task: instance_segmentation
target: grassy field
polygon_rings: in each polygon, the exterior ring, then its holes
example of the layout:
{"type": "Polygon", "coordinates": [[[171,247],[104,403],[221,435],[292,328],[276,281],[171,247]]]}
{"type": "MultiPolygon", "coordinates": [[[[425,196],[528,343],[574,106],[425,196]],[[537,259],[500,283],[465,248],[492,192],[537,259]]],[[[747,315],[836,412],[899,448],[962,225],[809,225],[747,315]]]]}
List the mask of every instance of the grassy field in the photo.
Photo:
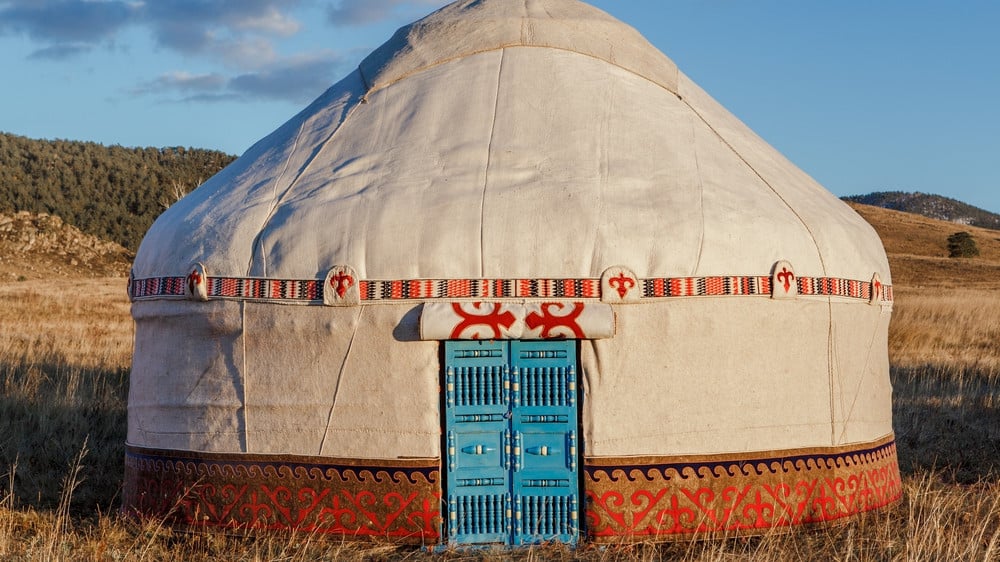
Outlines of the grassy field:
{"type": "Polygon", "coordinates": [[[754,560],[1000,560],[1000,275],[995,275],[1000,253],[975,260],[951,260],[942,265],[951,275],[927,276],[920,273],[943,259],[931,243],[918,252],[898,252],[907,240],[883,234],[895,270],[900,267],[890,342],[894,399],[894,421],[905,497],[898,505],[840,526],[724,541],[597,548],[585,546],[573,551],[560,547],[543,547],[509,553],[489,550],[429,554],[421,550],[381,543],[348,544],[337,538],[283,533],[232,535],[220,532],[182,533],[151,522],[141,523],[118,516],[122,475],[132,330],[123,278],[8,281],[0,284],[0,560],[429,560],[672,560],[699,561],[754,560]]]}

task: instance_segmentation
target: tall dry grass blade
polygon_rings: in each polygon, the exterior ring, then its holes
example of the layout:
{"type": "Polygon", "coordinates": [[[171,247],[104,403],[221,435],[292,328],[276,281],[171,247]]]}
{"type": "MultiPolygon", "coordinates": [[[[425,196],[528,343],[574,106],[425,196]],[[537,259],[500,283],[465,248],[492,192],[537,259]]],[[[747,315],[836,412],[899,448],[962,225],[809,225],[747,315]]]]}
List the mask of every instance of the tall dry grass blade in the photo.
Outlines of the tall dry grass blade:
{"type": "Polygon", "coordinates": [[[59,503],[55,512],[55,517],[49,533],[46,551],[46,560],[58,560],[62,558],[57,552],[61,544],[65,542],[66,538],[70,533],[71,523],[70,510],[74,493],[83,480],[81,474],[83,467],[83,461],[88,452],[89,435],[84,441],[79,451],[70,463],[68,471],[64,477],[62,483],[59,503]]]}
{"type": "Polygon", "coordinates": [[[4,493],[4,497],[0,501],[0,555],[3,559],[7,558],[12,549],[10,545],[14,539],[14,523],[15,493],[14,484],[19,460],[19,456],[15,456],[15,458],[11,464],[6,475],[8,482],[7,488],[4,493]]]}
{"type": "MultiPolygon", "coordinates": [[[[177,498],[169,510],[164,514],[155,519],[147,519],[144,526],[147,539],[144,544],[137,559],[140,562],[144,561],[151,550],[156,541],[160,538],[167,523],[181,507],[187,497],[192,494],[194,489],[201,485],[201,479],[199,479],[181,495],[177,498]]],[[[140,537],[137,536],[136,539],[129,551],[133,553],[140,537]]]]}
{"type": "Polygon", "coordinates": [[[8,484],[2,500],[0,500],[0,508],[9,510],[13,510],[15,506],[15,479],[20,457],[18,453],[15,457],[10,466],[6,475],[8,484]]]}

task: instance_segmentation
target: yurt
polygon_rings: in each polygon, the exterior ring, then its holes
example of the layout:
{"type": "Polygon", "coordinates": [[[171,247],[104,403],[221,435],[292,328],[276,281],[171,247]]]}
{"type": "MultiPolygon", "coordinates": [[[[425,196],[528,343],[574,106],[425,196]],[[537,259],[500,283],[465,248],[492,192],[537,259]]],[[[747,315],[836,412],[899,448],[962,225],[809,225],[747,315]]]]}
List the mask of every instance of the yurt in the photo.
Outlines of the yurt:
{"type": "Polygon", "coordinates": [[[136,331],[128,410],[125,510],[182,525],[305,530],[354,537],[390,537],[425,545],[621,542],[762,533],[777,528],[834,522],[893,503],[902,495],[891,418],[887,333],[893,299],[890,273],[881,240],[866,222],[722,108],[634,29],[577,0],[460,0],[400,30],[321,97],[159,217],[140,245],[128,285],[136,331]]]}

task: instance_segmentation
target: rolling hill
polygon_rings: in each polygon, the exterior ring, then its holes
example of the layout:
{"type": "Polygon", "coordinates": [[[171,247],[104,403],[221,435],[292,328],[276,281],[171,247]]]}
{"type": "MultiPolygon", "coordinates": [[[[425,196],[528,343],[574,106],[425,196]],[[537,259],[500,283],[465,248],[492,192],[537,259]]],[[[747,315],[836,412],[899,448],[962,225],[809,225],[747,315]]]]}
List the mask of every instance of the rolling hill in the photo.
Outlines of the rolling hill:
{"type": "Polygon", "coordinates": [[[916,214],[854,203],[848,204],[873,226],[880,236],[889,258],[893,284],[916,289],[933,287],[942,288],[1000,288],[1000,231],[957,224],[951,222],[929,218],[916,214]],[[965,231],[971,233],[981,253],[978,258],[948,258],[947,237],[959,231],[965,231]]]}
{"type": "Polygon", "coordinates": [[[1000,229],[1000,214],[993,213],[951,198],[931,194],[893,191],[889,192],[876,192],[865,195],[859,195],[844,197],[845,201],[900,211],[918,214],[933,219],[966,225],[992,229],[1000,229]]]}

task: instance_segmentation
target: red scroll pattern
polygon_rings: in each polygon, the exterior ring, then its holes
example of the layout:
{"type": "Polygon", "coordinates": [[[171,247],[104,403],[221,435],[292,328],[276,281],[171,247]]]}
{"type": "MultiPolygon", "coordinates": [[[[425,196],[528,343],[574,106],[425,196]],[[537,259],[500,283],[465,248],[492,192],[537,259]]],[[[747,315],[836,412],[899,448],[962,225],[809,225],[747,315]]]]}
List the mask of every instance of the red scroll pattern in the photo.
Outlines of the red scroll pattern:
{"type": "Polygon", "coordinates": [[[248,455],[227,455],[222,458],[198,458],[191,456],[177,456],[168,451],[152,451],[130,447],[126,455],[125,510],[135,515],[163,517],[173,524],[250,528],[287,529],[355,536],[393,537],[419,544],[434,542],[440,537],[441,527],[439,470],[436,463],[429,467],[331,465],[306,463],[299,460],[281,461],[279,457],[263,457],[248,455]]]}
{"type": "Polygon", "coordinates": [[[476,302],[474,303],[452,303],[452,309],[461,319],[452,330],[451,339],[501,339],[506,331],[510,331],[517,318],[500,303],[488,303],[476,302]]]}
{"type": "Polygon", "coordinates": [[[586,306],[582,303],[543,303],[538,306],[539,310],[528,313],[525,322],[526,326],[531,330],[539,330],[539,339],[549,339],[570,338],[583,339],[587,337],[583,329],[578,322],[586,306]]]}
{"type": "Polygon", "coordinates": [[[755,534],[770,528],[834,521],[893,503],[901,497],[901,483],[894,441],[888,441],[870,449],[783,457],[760,460],[722,460],[661,464],[586,467],[587,532],[595,542],[617,542],[629,537],[666,540],[697,534],[755,534]]]}

